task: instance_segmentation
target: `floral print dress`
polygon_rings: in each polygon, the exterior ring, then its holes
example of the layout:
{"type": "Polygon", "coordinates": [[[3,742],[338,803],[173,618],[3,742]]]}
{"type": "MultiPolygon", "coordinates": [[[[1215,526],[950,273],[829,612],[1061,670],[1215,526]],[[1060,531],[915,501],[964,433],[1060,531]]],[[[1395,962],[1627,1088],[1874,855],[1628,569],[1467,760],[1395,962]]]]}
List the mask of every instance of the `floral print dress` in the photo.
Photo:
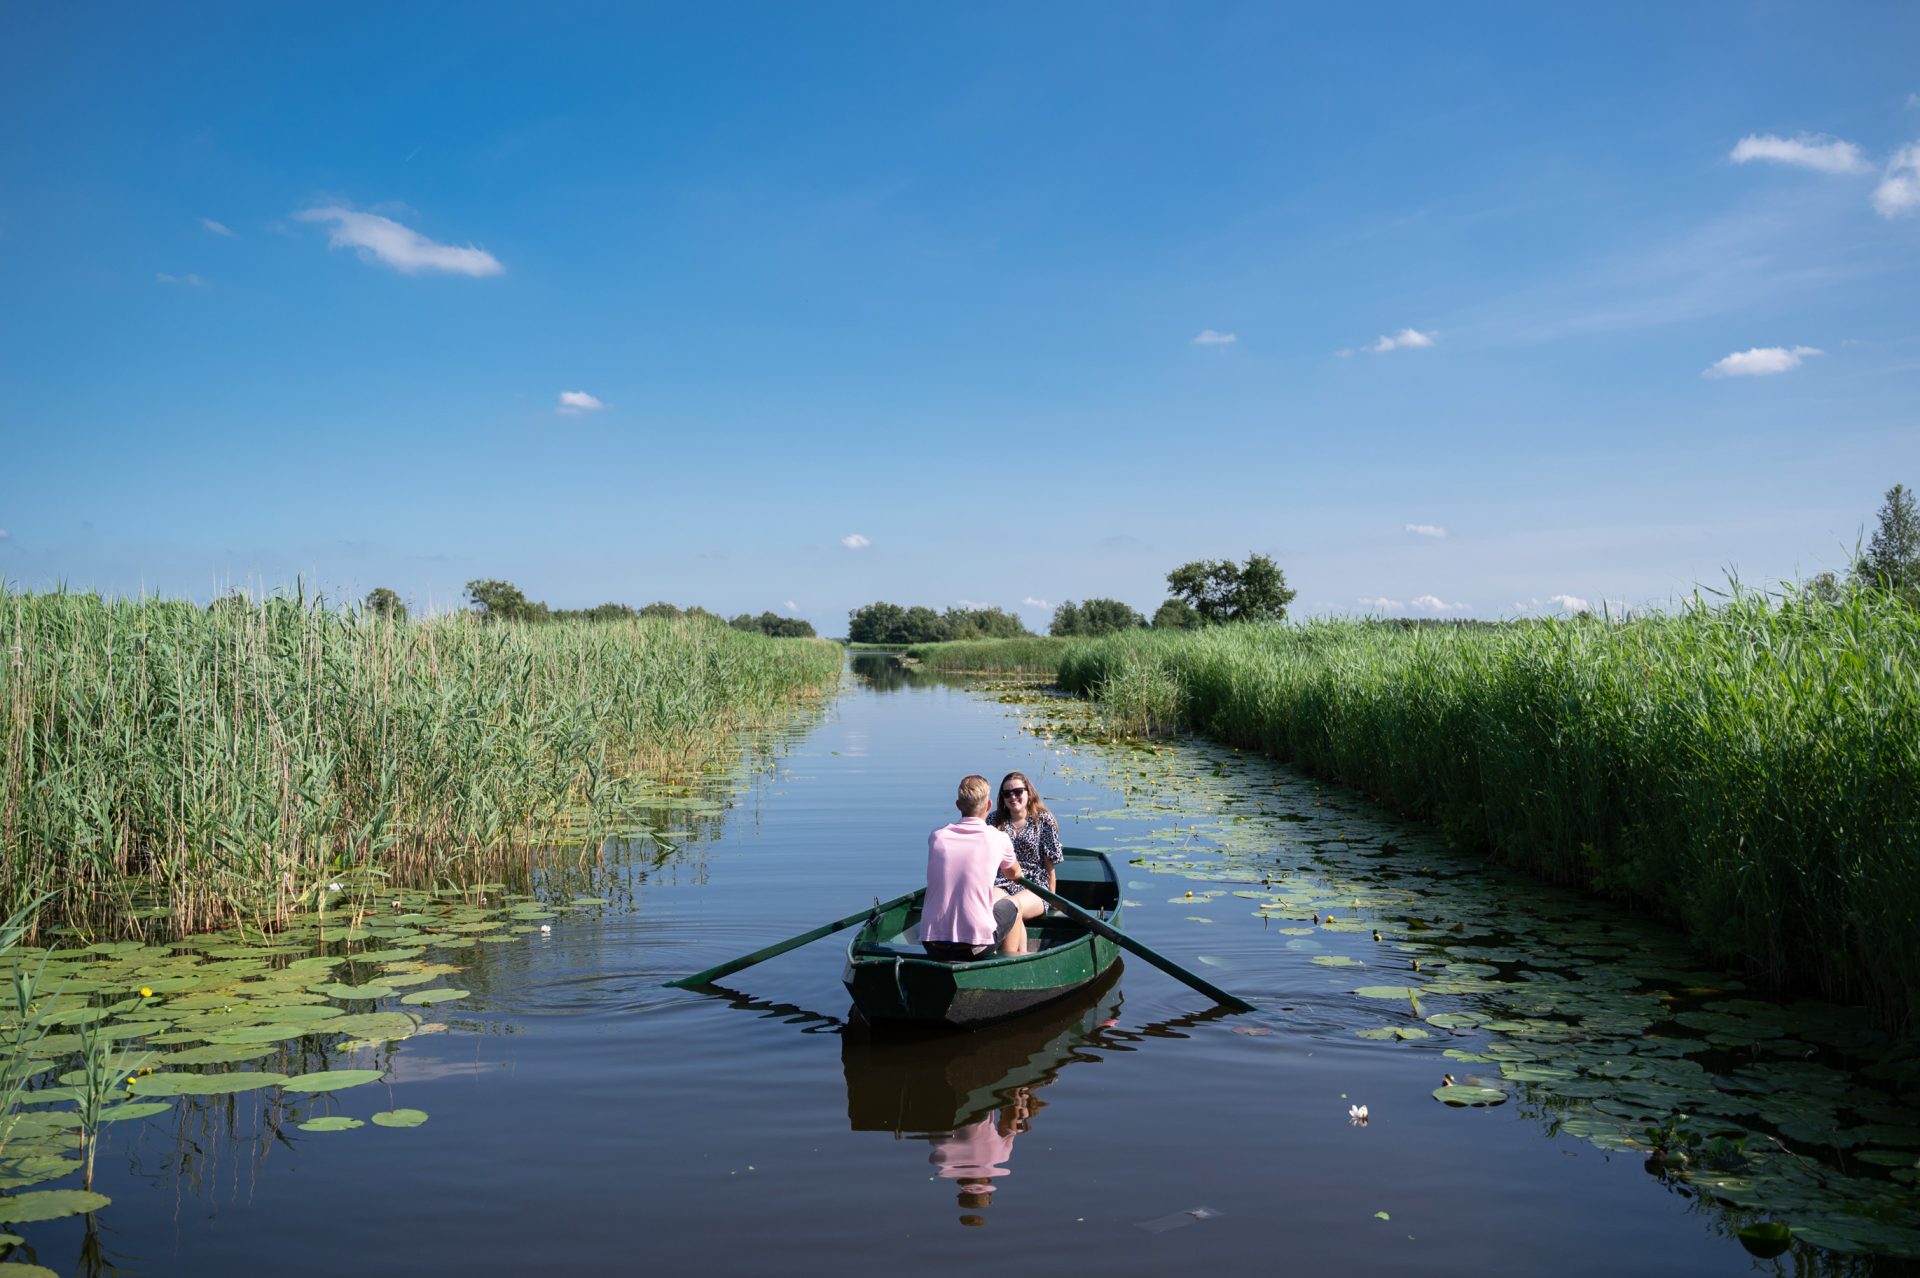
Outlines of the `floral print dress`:
{"type": "MultiPolygon", "coordinates": [[[[1056,820],[1050,812],[1031,817],[1018,829],[1009,826],[1006,830],[1012,841],[1023,876],[1046,886],[1048,869],[1062,861],[1064,856],[1056,820]]],[[[1008,890],[1017,889],[1020,884],[1003,876],[996,879],[996,886],[1008,890]]]]}

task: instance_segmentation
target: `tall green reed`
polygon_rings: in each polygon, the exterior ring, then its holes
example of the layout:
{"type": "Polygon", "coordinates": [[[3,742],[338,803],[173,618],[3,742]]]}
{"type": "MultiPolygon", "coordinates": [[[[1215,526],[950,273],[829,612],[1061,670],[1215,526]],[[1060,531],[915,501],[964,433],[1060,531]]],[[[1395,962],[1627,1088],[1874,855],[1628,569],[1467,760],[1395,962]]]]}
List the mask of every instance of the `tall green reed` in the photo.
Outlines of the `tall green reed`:
{"type": "Polygon", "coordinates": [[[1168,680],[1176,684],[1181,723],[1215,738],[1299,763],[1441,825],[1454,841],[1552,878],[1638,901],[1679,922],[1709,954],[1742,963],[1774,983],[1871,1003],[1889,1024],[1910,1025],[1920,1013],[1920,614],[1895,599],[1861,593],[1835,602],[1740,593],[1624,624],[1595,619],[1477,628],[1400,628],[1351,621],[1122,635],[1063,646],[1057,675],[1063,688],[1101,699],[1112,718],[1159,718],[1168,680]]]}
{"type": "Polygon", "coordinates": [[[51,892],[53,912],[74,916],[130,905],[136,891],[154,896],[188,927],[226,916],[277,917],[338,869],[370,863],[404,877],[459,877],[564,838],[597,843],[640,798],[649,780],[696,773],[736,750],[738,730],[771,721],[838,682],[840,649],[827,643],[770,639],[691,619],[488,626],[466,615],[414,622],[335,612],[302,597],[223,602],[208,611],[177,601],[105,601],[89,595],[0,592],[0,902],[51,892]]]}

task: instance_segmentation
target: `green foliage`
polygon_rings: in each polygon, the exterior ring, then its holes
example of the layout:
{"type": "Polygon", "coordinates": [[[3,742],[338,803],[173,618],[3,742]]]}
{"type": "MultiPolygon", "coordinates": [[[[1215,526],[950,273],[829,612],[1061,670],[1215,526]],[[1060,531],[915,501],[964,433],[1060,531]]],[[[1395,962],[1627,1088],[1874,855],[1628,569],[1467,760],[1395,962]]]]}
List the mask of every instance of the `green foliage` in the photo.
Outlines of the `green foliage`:
{"type": "Polygon", "coordinates": [[[529,621],[545,619],[548,611],[544,604],[529,601],[521,591],[510,583],[494,579],[475,579],[467,583],[466,594],[474,610],[486,621],[529,621]]]}
{"type": "Polygon", "coordinates": [[[998,608],[951,608],[943,615],[925,606],[904,607],[881,600],[850,612],[848,639],[854,643],[889,645],[923,644],[972,639],[1022,637],[1029,633],[1019,618],[998,608]]]}
{"type": "Polygon", "coordinates": [[[1297,592],[1287,588],[1283,574],[1271,558],[1253,553],[1242,566],[1226,560],[1189,562],[1171,571],[1166,578],[1171,595],[1190,606],[1201,626],[1233,622],[1280,621],[1297,592]]]}
{"type": "Polygon", "coordinates": [[[1090,598],[1082,605],[1069,600],[1056,607],[1048,633],[1057,637],[1094,637],[1122,630],[1143,627],[1146,623],[1145,618],[1124,602],[1105,598],[1090,598]]]}
{"type": "Polygon", "coordinates": [[[908,648],[904,655],[931,671],[949,673],[1052,674],[1057,670],[1062,652],[1068,647],[1068,641],[1055,638],[1028,636],[1016,639],[963,641],[916,645],[908,648]]]}
{"type": "Polygon", "coordinates": [[[1152,628],[1156,630],[1181,629],[1193,629],[1201,624],[1198,614],[1192,605],[1181,599],[1166,599],[1157,609],[1151,621],[1152,628]]]}
{"type": "Polygon", "coordinates": [[[408,616],[408,608],[396,592],[386,587],[379,587],[369,592],[363,603],[363,609],[369,614],[393,620],[405,620],[408,616]]]}
{"type": "Polygon", "coordinates": [[[734,618],[728,623],[733,629],[763,634],[778,638],[816,638],[816,633],[811,623],[803,619],[783,616],[768,610],[756,617],[749,614],[742,614],[734,618]]]}
{"type": "Polygon", "coordinates": [[[1865,552],[1855,564],[1852,576],[1856,585],[1897,594],[1912,602],[1920,602],[1920,518],[1913,493],[1902,484],[1897,484],[1887,492],[1877,516],[1877,525],[1865,552]]]}
{"type": "Polygon", "coordinates": [[[0,739],[0,886],[13,904],[45,889],[76,910],[125,895],[129,879],[147,879],[181,922],[243,910],[284,911],[290,894],[347,866],[370,862],[400,875],[456,877],[571,834],[589,841],[637,802],[648,776],[693,771],[732,752],[737,728],[786,716],[794,704],[836,686],[842,657],[832,645],[780,643],[701,620],[488,625],[470,613],[376,626],[295,598],[202,611],[161,601],[114,601],[68,594],[13,594],[0,587],[0,690],[0,722],[34,726],[0,739]]]}
{"type": "Polygon", "coordinates": [[[1436,823],[1455,841],[1558,880],[1641,901],[1682,924],[1710,955],[1742,962],[1772,982],[1872,1005],[1893,1026],[1920,1019],[1920,860],[1920,656],[1920,612],[1882,591],[1852,591],[1830,604],[1805,591],[1777,600],[1740,592],[1724,603],[1618,624],[1595,619],[1469,627],[1403,627],[1354,621],[1133,633],[1063,644],[1054,654],[1065,689],[1101,698],[1113,722],[1163,720],[1169,680],[1177,686],[1179,721],[1226,742],[1292,760],[1436,823]],[[1157,664],[1166,681],[1141,673],[1157,664]]]}

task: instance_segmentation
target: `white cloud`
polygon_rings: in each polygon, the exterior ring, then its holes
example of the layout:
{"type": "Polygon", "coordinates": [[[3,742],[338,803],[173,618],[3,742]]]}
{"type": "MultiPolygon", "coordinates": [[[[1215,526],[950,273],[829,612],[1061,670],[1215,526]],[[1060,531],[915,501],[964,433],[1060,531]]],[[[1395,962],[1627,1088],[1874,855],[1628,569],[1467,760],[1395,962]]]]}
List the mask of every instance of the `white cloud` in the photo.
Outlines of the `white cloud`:
{"type": "Polygon", "coordinates": [[[1767,348],[1755,348],[1732,354],[1718,361],[1703,372],[1706,377],[1765,376],[1783,373],[1799,366],[1806,357],[1824,354],[1820,349],[1806,346],[1797,346],[1792,348],[1777,347],[1767,348]]]}
{"type": "Polygon", "coordinates": [[[1403,531],[1423,537],[1442,539],[1449,535],[1444,527],[1428,524],[1406,523],[1403,531]]]}
{"type": "Polygon", "coordinates": [[[1582,612],[1591,611],[1590,603],[1586,599],[1566,594],[1557,594],[1550,597],[1550,601],[1568,612],[1582,612]]]}
{"type": "Polygon", "coordinates": [[[985,603],[968,599],[960,599],[955,601],[957,606],[963,609],[970,610],[974,610],[986,608],[992,606],[985,603]]]}
{"type": "Polygon", "coordinates": [[[1416,597],[1411,603],[1414,607],[1438,611],[1454,611],[1468,609],[1470,605],[1463,602],[1455,602],[1449,603],[1434,595],[1428,594],[1416,597]]]}
{"type": "Polygon", "coordinates": [[[840,544],[850,550],[859,550],[871,546],[871,540],[862,534],[854,533],[840,538],[840,544]]]}
{"type": "Polygon", "coordinates": [[[1768,134],[1747,136],[1741,139],[1728,155],[1734,163],[1745,163],[1756,160],[1786,164],[1831,174],[1854,174],[1868,172],[1870,167],[1858,147],[1852,143],[1818,134],[1801,134],[1791,139],[1768,134]]]}
{"type": "Polygon", "coordinates": [[[1363,607],[1378,611],[1390,611],[1402,609],[1405,605],[1400,601],[1384,597],[1377,597],[1373,598],[1361,598],[1357,602],[1363,607]]]}
{"type": "Polygon", "coordinates": [[[358,250],[364,260],[376,260],[408,275],[432,270],[478,277],[504,274],[504,266],[488,252],[474,246],[459,247],[437,243],[387,217],[332,206],[305,209],[292,215],[298,220],[331,224],[329,248],[349,247],[358,250]]]}
{"type": "Polygon", "coordinates": [[[182,284],[194,287],[202,287],[205,282],[199,275],[192,273],[178,276],[162,272],[155,275],[156,282],[164,284],[182,284]]]}
{"type": "Polygon", "coordinates": [[[0,528],[0,541],[4,541],[10,539],[10,534],[8,530],[4,528],[0,528]]]}
{"type": "Polygon", "coordinates": [[[1052,605],[1046,600],[1034,597],[1025,597],[1022,602],[1026,606],[1041,609],[1051,609],[1052,605]]]}
{"type": "Polygon", "coordinates": [[[593,395],[584,391],[562,391],[559,395],[555,411],[564,415],[573,415],[600,410],[606,407],[605,403],[593,395]]]}
{"type": "Polygon", "coordinates": [[[1432,347],[1435,342],[1434,335],[1412,328],[1406,328],[1396,335],[1390,336],[1383,335],[1365,349],[1375,353],[1382,353],[1399,349],[1432,347]]]}
{"type": "Polygon", "coordinates": [[[783,605],[786,611],[791,612],[797,612],[799,609],[797,602],[792,600],[786,600],[783,605]]]}
{"type": "Polygon", "coordinates": [[[1237,343],[1237,334],[1230,332],[1220,332],[1209,328],[1204,330],[1190,340],[1192,344],[1201,345],[1229,345],[1237,343]]]}
{"type": "Polygon", "coordinates": [[[1874,206],[1881,216],[1889,219],[1920,211],[1920,144],[1914,144],[1903,148],[1894,155],[1873,195],[1874,206]]]}
{"type": "Polygon", "coordinates": [[[236,234],[225,225],[213,219],[203,217],[198,220],[205,230],[218,236],[231,238],[236,234]]]}

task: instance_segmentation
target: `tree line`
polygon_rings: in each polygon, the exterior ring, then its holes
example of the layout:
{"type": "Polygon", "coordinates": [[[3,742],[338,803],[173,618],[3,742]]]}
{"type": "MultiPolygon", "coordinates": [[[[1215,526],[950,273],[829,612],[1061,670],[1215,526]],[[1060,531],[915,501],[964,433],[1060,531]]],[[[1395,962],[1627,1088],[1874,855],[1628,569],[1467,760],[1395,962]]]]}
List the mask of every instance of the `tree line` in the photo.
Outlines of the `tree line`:
{"type": "MultiPolygon", "coordinates": [[[[1123,601],[1106,598],[1064,602],[1054,610],[1048,634],[1066,637],[1097,636],[1131,628],[1184,629],[1237,622],[1282,620],[1296,592],[1286,586],[1283,572],[1269,556],[1253,554],[1243,564],[1228,560],[1194,560],[1171,571],[1166,578],[1170,594],[1150,620],[1123,601]]],[[[850,612],[848,640],[857,643],[904,645],[966,639],[1023,637],[1031,633],[1019,618],[998,608],[948,608],[943,614],[925,606],[906,607],[881,600],[850,612]]]]}
{"type": "MultiPolygon", "coordinates": [[[[774,637],[812,638],[817,636],[811,622],[766,611],[758,616],[743,613],[729,620],[699,606],[685,607],[658,601],[639,607],[610,602],[583,609],[552,608],[543,602],[528,599],[521,590],[509,582],[493,579],[476,579],[468,582],[465,591],[470,608],[484,620],[532,623],[567,621],[609,621],[627,619],[691,619],[723,623],[738,630],[762,633],[774,637]]],[[[397,592],[381,586],[367,594],[363,606],[367,612],[398,620],[405,620],[409,610],[397,592]]]]}

